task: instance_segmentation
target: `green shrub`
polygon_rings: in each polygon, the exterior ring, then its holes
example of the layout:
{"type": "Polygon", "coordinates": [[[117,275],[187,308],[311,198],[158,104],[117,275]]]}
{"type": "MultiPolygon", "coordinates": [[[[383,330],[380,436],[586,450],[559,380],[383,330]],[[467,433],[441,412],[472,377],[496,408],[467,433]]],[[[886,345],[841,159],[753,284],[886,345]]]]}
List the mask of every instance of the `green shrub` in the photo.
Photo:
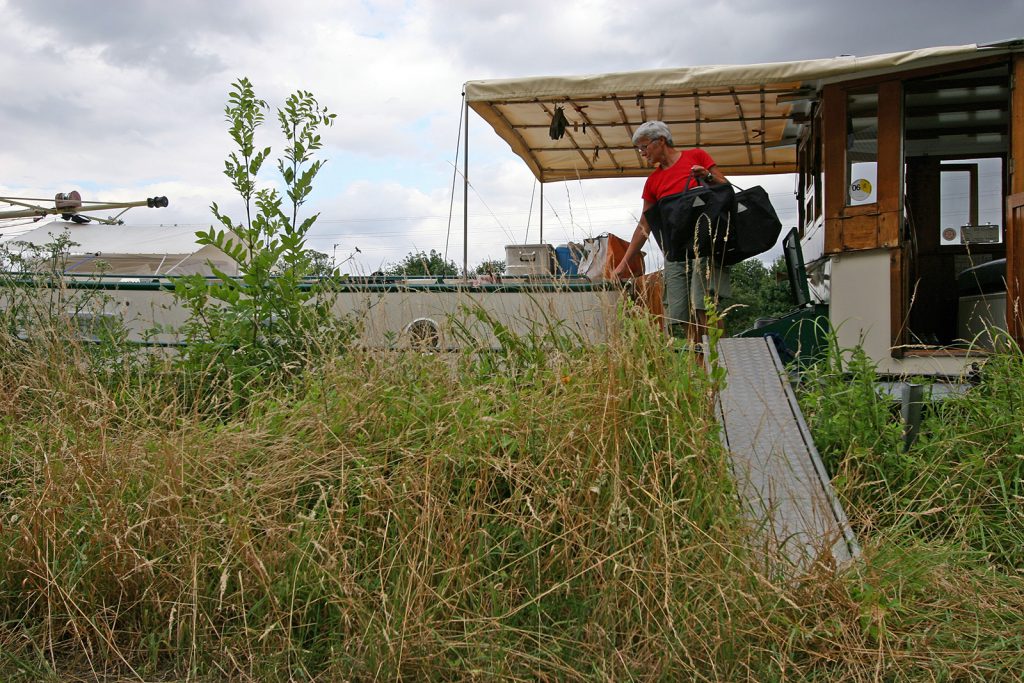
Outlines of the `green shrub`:
{"type": "Polygon", "coordinates": [[[237,150],[229,155],[224,172],[243,201],[245,218],[239,222],[222,213],[216,202],[210,208],[223,228],[197,233],[198,243],[219,248],[237,265],[240,274],[235,278],[214,267],[212,281],[200,274],[175,278],[175,296],[191,315],[182,332],[183,346],[179,359],[200,387],[224,387],[241,400],[261,387],[295,375],[319,359],[341,352],[350,334],[352,325],[333,316],[326,289],[330,284],[307,283],[305,278],[318,266],[314,253],[306,248],[305,239],[318,214],[300,220],[299,211],[312,192],[313,182],[325,161],[312,159],[322,145],[319,128],[331,125],[336,117],[321,106],[311,93],[300,90],[290,96],[276,115],[287,146],[277,165],[287,203],[276,188],[257,188],[260,171],[271,153],[271,147],[257,148],[255,134],[264,121],[267,104],[255,96],[251,82],[243,78],[234,84],[225,113],[237,150]]]}

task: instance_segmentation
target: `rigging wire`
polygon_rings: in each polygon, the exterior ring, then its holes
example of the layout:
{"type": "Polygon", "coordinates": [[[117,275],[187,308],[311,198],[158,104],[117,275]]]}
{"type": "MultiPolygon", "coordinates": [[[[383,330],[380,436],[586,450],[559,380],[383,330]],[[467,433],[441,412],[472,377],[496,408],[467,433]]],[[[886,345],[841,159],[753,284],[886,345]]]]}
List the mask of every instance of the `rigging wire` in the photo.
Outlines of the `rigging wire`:
{"type": "Polygon", "coordinates": [[[565,225],[562,220],[553,203],[551,201],[549,196],[546,200],[549,207],[559,223],[559,224],[563,231],[563,234],[565,231],[565,225]]]}
{"type": "MultiPolygon", "coordinates": [[[[582,202],[583,200],[584,208],[588,221],[588,230],[592,233],[593,224],[593,220],[589,211],[589,207],[579,171],[578,166],[576,167],[577,181],[579,186],[582,202]]],[[[573,225],[572,234],[572,238],[576,239],[575,229],[575,225],[573,225]]]]}
{"type": "Polygon", "coordinates": [[[455,187],[458,174],[458,157],[461,145],[462,139],[463,116],[465,112],[465,93],[463,93],[462,102],[459,107],[459,119],[457,141],[451,187],[448,223],[445,242],[444,257],[445,261],[447,262],[454,203],[455,187]]]}
{"type": "Polygon", "coordinates": [[[565,188],[566,192],[566,197],[569,214],[569,231],[572,235],[575,231],[575,223],[573,214],[573,210],[571,198],[569,191],[568,184],[564,183],[565,188]]]}
{"type": "Polygon", "coordinates": [[[462,177],[466,182],[469,188],[471,188],[491,216],[502,230],[511,243],[515,242],[514,237],[506,226],[502,224],[496,213],[491,209],[475,186],[456,168],[456,173],[462,177]]]}
{"type": "Polygon", "coordinates": [[[38,223],[41,217],[37,217],[26,219],[20,218],[4,219],[0,219],[0,228],[12,228],[27,225],[32,225],[38,223]],[[12,222],[14,221],[22,221],[20,222],[12,222]]]}

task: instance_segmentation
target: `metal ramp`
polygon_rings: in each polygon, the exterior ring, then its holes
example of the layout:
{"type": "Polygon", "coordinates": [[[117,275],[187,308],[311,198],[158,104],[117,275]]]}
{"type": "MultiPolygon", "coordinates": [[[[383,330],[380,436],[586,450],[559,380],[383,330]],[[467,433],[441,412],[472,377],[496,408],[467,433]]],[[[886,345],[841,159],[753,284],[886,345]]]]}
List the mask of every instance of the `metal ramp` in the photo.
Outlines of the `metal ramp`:
{"type": "Polygon", "coordinates": [[[786,372],[772,340],[763,338],[724,338],[718,341],[719,363],[726,369],[725,386],[719,395],[716,408],[741,502],[755,527],[757,541],[770,560],[774,558],[798,571],[810,569],[813,563],[823,561],[840,567],[859,554],[859,546],[845,514],[835,494],[795,397],[786,372]]]}

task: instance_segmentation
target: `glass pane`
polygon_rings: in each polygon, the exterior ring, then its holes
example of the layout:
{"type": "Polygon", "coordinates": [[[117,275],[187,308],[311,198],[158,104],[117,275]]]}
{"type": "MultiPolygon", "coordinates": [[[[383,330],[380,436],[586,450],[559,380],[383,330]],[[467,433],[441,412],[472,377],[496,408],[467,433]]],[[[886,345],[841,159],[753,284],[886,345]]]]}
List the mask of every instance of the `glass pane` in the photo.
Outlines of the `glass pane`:
{"type": "Polygon", "coordinates": [[[940,243],[945,245],[994,243],[1003,242],[1002,227],[1003,167],[1001,158],[980,158],[961,160],[943,160],[940,169],[940,243]]]}
{"type": "Polygon", "coordinates": [[[970,223],[970,175],[966,172],[945,171],[940,174],[940,216],[941,244],[960,244],[960,227],[970,223]]]}
{"type": "Polygon", "coordinates": [[[850,92],[847,99],[847,205],[853,206],[877,202],[878,115],[878,95],[877,88],[850,92]]]}

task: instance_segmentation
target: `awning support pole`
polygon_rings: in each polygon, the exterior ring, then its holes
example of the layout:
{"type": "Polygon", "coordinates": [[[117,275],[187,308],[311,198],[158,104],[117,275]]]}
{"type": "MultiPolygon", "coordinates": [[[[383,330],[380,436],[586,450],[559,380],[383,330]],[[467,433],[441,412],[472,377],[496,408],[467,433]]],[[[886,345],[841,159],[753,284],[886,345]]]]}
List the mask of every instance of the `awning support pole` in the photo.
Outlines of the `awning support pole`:
{"type": "Polygon", "coordinates": [[[544,182],[540,181],[540,198],[539,221],[540,228],[539,229],[539,243],[544,244],[543,236],[544,218],[544,182]]]}
{"type": "Polygon", "coordinates": [[[468,138],[469,130],[468,99],[464,97],[464,110],[463,114],[464,122],[464,171],[463,175],[464,179],[464,200],[463,204],[464,222],[463,275],[468,281],[469,274],[468,269],[468,197],[469,181],[468,158],[468,138]]]}

